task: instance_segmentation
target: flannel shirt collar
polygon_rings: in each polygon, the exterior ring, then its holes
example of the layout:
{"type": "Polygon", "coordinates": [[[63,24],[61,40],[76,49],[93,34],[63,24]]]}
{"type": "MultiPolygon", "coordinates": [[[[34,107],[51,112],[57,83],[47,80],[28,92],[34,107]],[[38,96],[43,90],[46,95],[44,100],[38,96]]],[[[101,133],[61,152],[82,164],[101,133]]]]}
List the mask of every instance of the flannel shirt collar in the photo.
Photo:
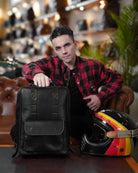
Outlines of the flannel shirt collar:
{"type": "MultiPolygon", "coordinates": [[[[79,70],[78,69],[80,61],[80,57],[78,56],[76,56],[75,68],[72,70],[76,73],[78,73],[79,70]]],[[[64,75],[67,71],[71,71],[70,70],[63,62],[62,65],[63,73],[64,75]]]]}

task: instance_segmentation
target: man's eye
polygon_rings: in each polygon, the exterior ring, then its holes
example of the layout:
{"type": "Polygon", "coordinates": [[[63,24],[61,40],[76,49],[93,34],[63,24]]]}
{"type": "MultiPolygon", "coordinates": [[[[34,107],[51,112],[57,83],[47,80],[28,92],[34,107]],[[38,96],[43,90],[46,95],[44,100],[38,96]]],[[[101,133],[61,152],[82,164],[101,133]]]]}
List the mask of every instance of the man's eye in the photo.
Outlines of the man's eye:
{"type": "Polygon", "coordinates": [[[56,47],[56,49],[57,51],[61,49],[60,47],[56,47]]]}
{"type": "Polygon", "coordinates": [[[70,43],[66,43],[68,44],[65,44],[65,48],[66,47],[70,46],[70,43]]]}

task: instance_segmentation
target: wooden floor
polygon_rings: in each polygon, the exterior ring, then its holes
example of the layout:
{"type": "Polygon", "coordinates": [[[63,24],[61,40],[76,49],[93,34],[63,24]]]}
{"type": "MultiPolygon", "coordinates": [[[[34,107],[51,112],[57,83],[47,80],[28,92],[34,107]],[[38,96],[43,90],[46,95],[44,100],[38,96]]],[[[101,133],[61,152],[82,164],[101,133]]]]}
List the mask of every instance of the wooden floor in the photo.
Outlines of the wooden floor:
{"type": "Polygon", "coordinates": [[[138,173],[138,142],[137,144],[134,151],[131,156],[127,157],[120,157],[116,158],[112,157],[102,157],[86,155],[80,153],[78,148],[75,152],[71,152],[68,157],[62,158],[64,157],[55,157],[30,158],[26,159],[21,157],[12,158],[12,154],[13,154],[15,150],[14,149],[12,140],[10,136],[10,131],[12,127],[16,120],[12,117],[6,117],[8,116],[0,118],[0,172],[3,173],[34,173],[38,172],[45,173],[109,173],[123,173],[121,172],[128,173],[138,173]]]}

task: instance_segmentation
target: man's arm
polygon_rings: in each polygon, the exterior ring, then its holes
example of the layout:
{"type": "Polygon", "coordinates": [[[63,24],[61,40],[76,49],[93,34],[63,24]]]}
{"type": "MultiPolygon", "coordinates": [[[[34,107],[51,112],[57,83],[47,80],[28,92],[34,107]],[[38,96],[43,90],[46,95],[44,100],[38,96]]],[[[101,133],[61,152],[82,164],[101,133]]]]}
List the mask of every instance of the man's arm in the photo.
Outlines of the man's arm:
{"type": "Polygon", "coordinates": [[[46,57],[48,58],[45,58],[38,60],[34,62],[29,63],[24,65],[22,69],[22,73],[24,77],[25,77],[27,81],[31,82],[34,81],[34,84],[38,86],[49,86],[51,80],[50,79],[48,76],[50,75],[52,69],[55,67],[51,66],[55,63],[50,62],[54,59],[50,57],[46,57]],[[49,74],[49,75],[45,75],[48,74],[49,74]]]}
{"type": "Polygon", "coordinates": [[[35,63],[37,62],[30,62],[32,63],[25,64],[22,68],[22,74],[25,78],[27,81],[32,82],[35,75],[39,73],[44,73],[42,69],[40,68],[42,67],[38,67],[40,66],[35,63]]]}
{"type": "Polygon", "coordinates": [[[120,88],[121,88],[123,81],[123,80],[121,76],[117,71],[113,71],[109,69],[107,69],[105,73],[105,74],[102,74],[101,77],[102,80],[102,75],[103,75],[103,78],[105,81],[102,85],[101,91],[97,94],[97,98],[98,96],[101,101],[101,103],[107,102],[110,99],[115,95],[116,95],[120,88]]]}
{"type": "Polygon", "coordinates": [[[123,80],[120,74],[116,71],[112,71],[112,70],[105,67],[102,63],[98,62],[97,62],[95,66],[96,67],[97,67],[93,73],[93,78],[99,87],[102,86],[102,88],[97,94],[93,94],[83,98],[84,99],[88,101],[87,105],[91,110],[96,111],[100,108],[100,106],[104,105],[104,103],[105,103],[115,95],[121,87],[123,80]]]}
{"type": "Polygon", "coordinates": [[[24,65],[22,69],[23,69],[23,75],[26,79],[27,80],[30,82],[32,82],[33,80],[34,84],[35,85],[41,87],[45,87],[49,86],[51,81],[49,77],[45,75],[42,69],[34,62],[24,65]]]}

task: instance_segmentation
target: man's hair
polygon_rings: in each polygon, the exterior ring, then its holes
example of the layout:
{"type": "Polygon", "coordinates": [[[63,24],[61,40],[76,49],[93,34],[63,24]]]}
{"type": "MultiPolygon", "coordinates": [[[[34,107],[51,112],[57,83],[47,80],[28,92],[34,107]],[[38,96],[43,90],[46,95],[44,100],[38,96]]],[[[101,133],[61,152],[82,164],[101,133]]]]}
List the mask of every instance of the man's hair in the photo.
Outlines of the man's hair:
{"type": "Polygon", "coordinates": [[[68,26],[58,26],[60,27],[55,27],[50,36],[51,43],[53,39],[59,36],[64,35],[69,35],[72,40],[74,41],[74,37],[73,32],[68,26]]]}

